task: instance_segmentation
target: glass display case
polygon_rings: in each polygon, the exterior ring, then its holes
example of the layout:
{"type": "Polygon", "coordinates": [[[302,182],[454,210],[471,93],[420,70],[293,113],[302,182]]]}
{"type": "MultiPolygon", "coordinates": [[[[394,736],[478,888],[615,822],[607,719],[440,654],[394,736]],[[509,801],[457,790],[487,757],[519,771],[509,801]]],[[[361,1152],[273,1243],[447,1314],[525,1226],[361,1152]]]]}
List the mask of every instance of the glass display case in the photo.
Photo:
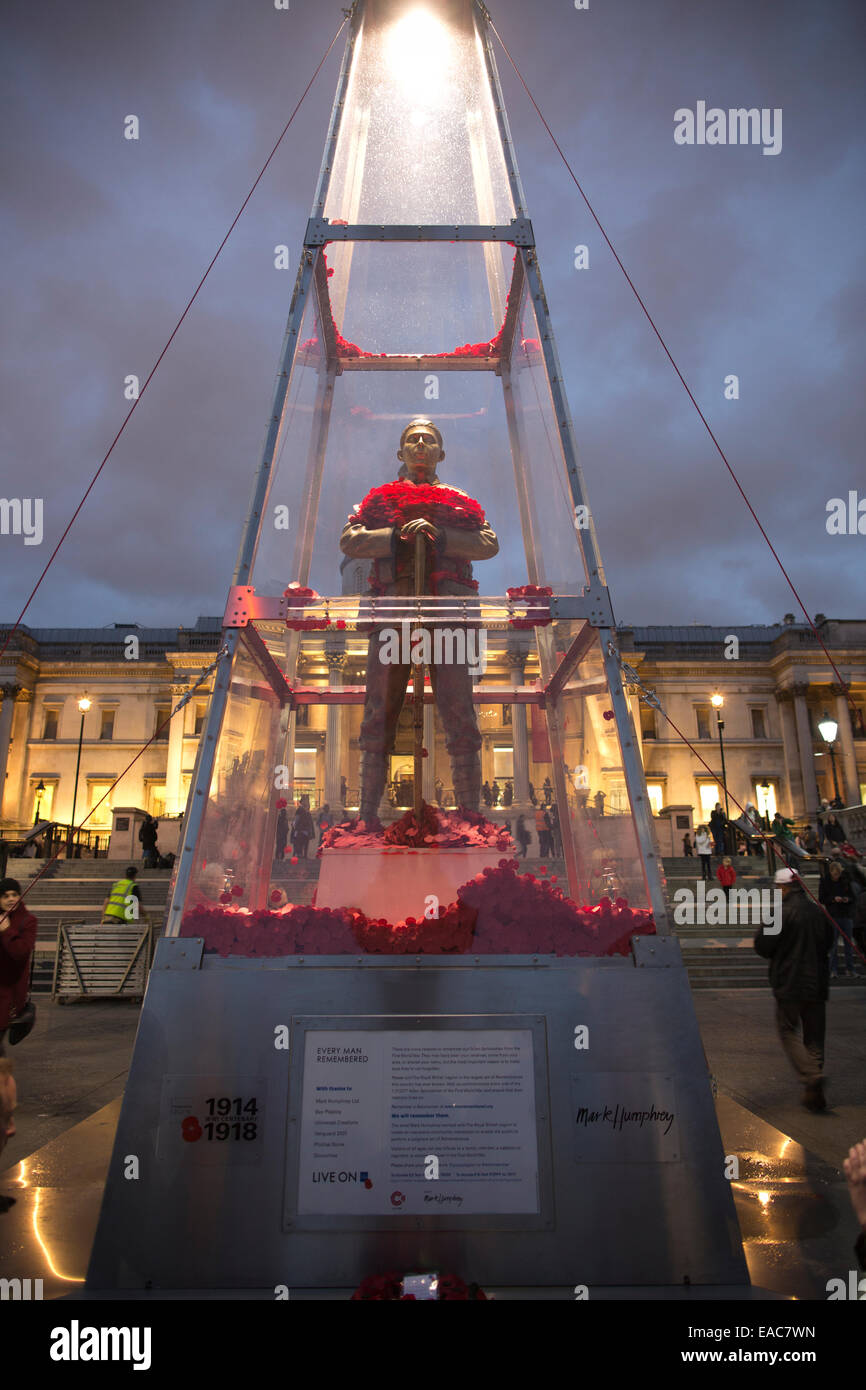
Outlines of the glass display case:
{"type": "Polygon", "coordinates": [[[532,236],[487,44],[470,0],[453,0],[395,20],[390,4],[376,0],[353,29],[289,317],[270,424],[225,617],[225,651],[200,750],[172,892],[168,933],[204,937],[206,951],[262,957],[380,952],[579,955],[625,952],[632,934],[660,928],[664,909],[637,740],[620,679],[607,591],[576,451],[532,236]]]}

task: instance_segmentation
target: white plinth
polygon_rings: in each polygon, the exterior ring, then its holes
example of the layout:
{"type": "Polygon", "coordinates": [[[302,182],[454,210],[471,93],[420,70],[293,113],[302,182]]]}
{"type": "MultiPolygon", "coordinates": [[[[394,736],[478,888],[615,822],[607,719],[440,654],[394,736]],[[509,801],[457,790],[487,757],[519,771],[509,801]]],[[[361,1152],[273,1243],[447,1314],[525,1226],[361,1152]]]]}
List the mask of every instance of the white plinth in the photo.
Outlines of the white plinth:
{"type": "Polygon", "coordinates": [[[393,923],[411,916],[419,920],[424,916],[426,896],[435,895],[443,909],[456,900],[458,888],[487,867],[496,867],[501,859],[510,857],[507,851],[470,846],[449,849],[427,848],[416,850],[398,847],[323,850],[316,899],[316,907],[346,907],[359,909],[372,918],[384,918],[393,923]]]}

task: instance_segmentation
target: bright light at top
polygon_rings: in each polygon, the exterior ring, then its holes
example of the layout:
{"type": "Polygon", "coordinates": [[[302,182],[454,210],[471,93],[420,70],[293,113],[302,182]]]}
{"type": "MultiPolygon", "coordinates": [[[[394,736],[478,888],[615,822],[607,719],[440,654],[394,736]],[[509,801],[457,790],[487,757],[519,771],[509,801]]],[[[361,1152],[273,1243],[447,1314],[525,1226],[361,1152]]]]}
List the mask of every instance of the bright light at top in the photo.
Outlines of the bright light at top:
{"type": "Polygon", "coordinates": [[[714,694],[711,698],[711,702],[714,707],[718,709],[722,707],[724,702],[723,697],[719,694],[714,694]]]}
{"type": "Polygon", "coordinates": [[[453,41],[446,26],[424,9],[413,11],[394,24],[385,38],[385,55],[390,73],[416,105],[435,105],[441,103],[443,86],[449,65],[453,58],[453,41]]]}
{"type": "Polygon", "coordinates": [[[87,711],[91,706],[91,700],[85,696],[78,700],[78,708],[82,713],[87,711]]]}

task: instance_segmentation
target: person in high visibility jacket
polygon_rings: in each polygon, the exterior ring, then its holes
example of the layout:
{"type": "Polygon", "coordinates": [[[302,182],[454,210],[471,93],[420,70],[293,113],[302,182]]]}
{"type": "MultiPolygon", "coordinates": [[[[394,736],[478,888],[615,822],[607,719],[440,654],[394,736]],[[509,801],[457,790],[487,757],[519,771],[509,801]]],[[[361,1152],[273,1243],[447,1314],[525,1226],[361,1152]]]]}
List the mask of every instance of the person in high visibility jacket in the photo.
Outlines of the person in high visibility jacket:
{"type": "Polygon", "coordinates": [[[132,923],[147,915],[143,913],[140,886],[135,882],[137,871],[136,866],[128,866],[125,876],[115,882],[103,906],[103,923],[111,922],[132,923]]]}

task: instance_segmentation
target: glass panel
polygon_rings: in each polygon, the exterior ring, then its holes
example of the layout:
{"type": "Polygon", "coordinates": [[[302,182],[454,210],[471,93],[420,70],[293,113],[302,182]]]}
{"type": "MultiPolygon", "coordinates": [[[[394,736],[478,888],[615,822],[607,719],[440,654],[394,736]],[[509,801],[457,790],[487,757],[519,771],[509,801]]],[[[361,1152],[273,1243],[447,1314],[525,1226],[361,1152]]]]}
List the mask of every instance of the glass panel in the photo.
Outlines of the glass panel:
{"type": "Polygon", "coordinates": [[[404,5],[370,0],[355,54],[324,216],[356,223],[506,223],[514,214],[481,47],[471,22],[471,8],[468,3],[430,4],[406,15],[404,5]]]}

